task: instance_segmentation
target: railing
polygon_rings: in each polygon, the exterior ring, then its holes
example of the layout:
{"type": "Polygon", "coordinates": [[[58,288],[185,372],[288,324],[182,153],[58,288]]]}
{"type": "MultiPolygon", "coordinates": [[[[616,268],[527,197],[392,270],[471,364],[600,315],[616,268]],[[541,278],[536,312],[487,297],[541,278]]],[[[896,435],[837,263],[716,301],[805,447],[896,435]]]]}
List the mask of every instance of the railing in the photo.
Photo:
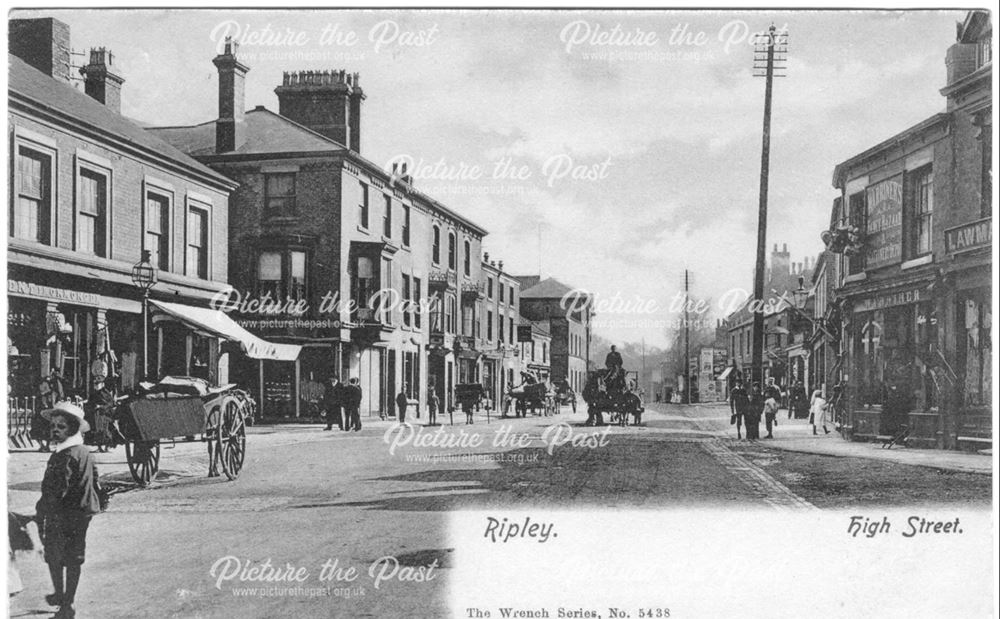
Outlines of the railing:
{"type": "Polygon", "coordinates": [[[8,449],[36,447],[36,443],[30,435],[32,421],[35,415],[41,408],[41,396],[28,396],[24,397],[8,397],[7,425],[8,429],[8,449]]]}

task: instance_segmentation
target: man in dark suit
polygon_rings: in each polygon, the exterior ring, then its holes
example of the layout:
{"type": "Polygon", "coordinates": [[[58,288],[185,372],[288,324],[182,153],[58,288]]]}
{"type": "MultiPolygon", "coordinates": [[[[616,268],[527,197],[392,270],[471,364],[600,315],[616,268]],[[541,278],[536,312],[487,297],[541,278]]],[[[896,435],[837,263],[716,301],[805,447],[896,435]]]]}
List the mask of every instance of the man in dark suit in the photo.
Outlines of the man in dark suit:
{"type": "Polygon", "coordinates": [[[363,397],[363,393],[357,378],[351,378],[348,385],[344,389],[344,398],[348,416],[349,416],[348,425],[348,430],[361,431],[360,408],[360,404],[363,397]]]}
{"type": "Polygon", "coordinates": [[[403,385],[400,392],[396,397],[397,412],[399,423],[405,423],[405,419],[408,402],[408,398],[406,394],[406,385],[403,385]]]}
{"type": "Polygon", "coordinates": [[[338,378],[334,376],[328,379],[324,388],[323,403],[326,412],[327,420],[327,425],[325,430],[331,430],[335,422],[342,431],[346,429],[346,425],[342,411],[342,392],[343,388],[338,378]]]}
{"type": "Polygon", "coordinates": [[[738,378],[730,392],[730,397],[731,415],[735,417],[735,422],[738,438],[742,438],[741,433],[741,427],[744,421],[744,417],[749,407],[749,396],[743,385],[743,381],[738,378]]]}

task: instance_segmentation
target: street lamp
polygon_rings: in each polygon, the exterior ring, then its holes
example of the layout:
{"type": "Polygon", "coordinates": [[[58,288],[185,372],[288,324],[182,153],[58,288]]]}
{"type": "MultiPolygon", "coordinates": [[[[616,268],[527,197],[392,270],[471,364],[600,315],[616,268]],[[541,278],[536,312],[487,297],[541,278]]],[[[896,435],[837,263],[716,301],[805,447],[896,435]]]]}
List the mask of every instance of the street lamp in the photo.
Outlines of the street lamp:
{"type": "Polygon", "coordinates": [[[150,289],[156,284],[158,279],[156,268],[150,263],[150,250],[142,250],[140,262],[133,266],[131,274],[132,283],[143,291],[143,379],[148,381],[148,302],[150,289]]]}
{"type": "Polygon", "coordinates": [[[793,299],[795,307],[800,311],[805,309],[809,294],[808,290],[804,288],[804,277],[800,275],[798,278],[798,288],[792,292],[793,299]]]}

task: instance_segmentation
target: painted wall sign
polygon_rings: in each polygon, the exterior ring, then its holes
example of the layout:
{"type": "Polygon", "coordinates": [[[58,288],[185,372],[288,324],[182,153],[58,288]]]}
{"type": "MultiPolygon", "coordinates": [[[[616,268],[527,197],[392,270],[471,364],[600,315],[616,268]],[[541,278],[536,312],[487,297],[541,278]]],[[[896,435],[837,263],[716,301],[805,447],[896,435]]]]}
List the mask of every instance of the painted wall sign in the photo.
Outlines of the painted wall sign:
{"type": "Polygon", "coordinates": [[[16,295],[89,306],[99,306],[99,296],[95,293],[90,293],[41,285],[32,283],[13,280],[8,280],[8,293],[16,295]]]}
{"type": "Polygon", "coordinates": [[[901,262],[902,230],[902,215],[903,193],[902,174],[869,186],[866,191],[867,215],[865,245],[866,269],[875,269],[901,262]]]}
{"type": "Polygon", "coordinates": [[[955,254],[991,246],[992,242],[992,218],[985,218],[977,221],[952,228],[945,231],[946,254],[955,254]]]}
{"type": "Polygon", "coordinates": [[[907,305],[926,300],[927,295],[923,288],[916,288],[897,292],[870,297],[862,299],[855,306],[855,312],[862,312],[882,309],[902,305],[907,305]]]}

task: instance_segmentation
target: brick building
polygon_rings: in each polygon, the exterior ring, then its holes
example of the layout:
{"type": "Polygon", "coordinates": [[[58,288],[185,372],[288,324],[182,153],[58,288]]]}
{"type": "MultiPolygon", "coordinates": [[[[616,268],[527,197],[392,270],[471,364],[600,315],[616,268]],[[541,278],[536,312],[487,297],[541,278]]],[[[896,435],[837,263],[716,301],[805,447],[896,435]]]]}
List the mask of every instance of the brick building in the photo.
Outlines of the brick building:
{"type": "Polygon", "coordinates": [[[838,253],[836,292],[843,319],[842,377],[848,388],[845,435],[857,438],[884,436],[908,429],[916,442],[935,447],[979,447],[991,441],[992,415],[991,338],[991,127],[991,27],[987,11],[971,11],[957,29],[957,41],[946,53],[946,110],[835,166],[833,184],[842,194],[834,204],[831,230],[825,235],[829,248],[838,253]]]}
{"type": "Polygon", "coordinates": [[[542,279],[538,276],[518,276],[522,289],[521,293],[520,311],[523,316],[531,321],[547,323],[551,339],[550,356],[551,378],[556,384],[566,378],[574,392],[581,393],[586,382],[590,352],[592,315],[592,296],[578,289],[573,289],[553,278],[542,279]]]}
{"type": "MultiPolygon", "coordinates": [[[[806,382],[808,375],[808,355],[804,343],[811,332],[809,322],[792,306],[795,291],[810,284],[815,264],[809,256],[801,262],[792,263],[786,244],[779,250],[775,243],[765,277],[764,336],[763,375],[765,379],[774,377],[776,384],[786,388],[798,379],[806,382]]],[[[752,346],[753,314],[749,298],[739,309],[726,317],[725,322],[728,334],[729,365],[739,372],[727,374],[726,379],[731,383],[736,375],[749,375],[753,353],[752,346]]],[[[804,310],[812,313],[811,305],[804,310]]]]}
{"type": "Polygon", "coordinates": [[[503,393],[520,382],[520,373],[523,369],[520,344],[517,337],[517,328],[521,320],[520,312],[521,286],[517,278],[504,270],[503,261],[490,260],[488,252],[482,261],[483,285],[485,297],[483,308],[483,343],[480,348],[483,352],[481,381],[492,401],[499,402],[503,393]]]}
{"type": "Polygon", "coordinates": [[[10,20],[8,137],[11,156],[8,243],[8,349],[10,397],[29,398],[38,394],[41,381],[55,373],[61,376],[64,395],[89,396],[93,378],[109,375],[114,386],[131,391],[149,365],[147,378],[173,374],[198,376],[212,382],[227,382],[229,360],[242,350],[216,333],[196,329],[161,308],[207,308],[210,298],[227,285],[229,196],[237,185],[119,114],[124,78],[118,74],[110,50],[92,50],[83,69],[84,93],[72,86],[69,26],[54,19],[10,20]],[[132,283],[131,272],[147,249],[159,277],[149,296],[154,304],[155,328],[150,328],[149,359],[143,359],[142,292],[132,283]]]}
{"type": "Polygon", "coordinates": [[[339,71],[289,71],[275,90],[279,100],[278,114],[260,106],[244,113],[243,87],[249,68],[239,60],[235,43],[229,42],[213,61],[219,72],[219,118],[195,126],[154,128],[149,131],[240,184],[232,199],[234,213],[228,233],[231,256],[229,272],[234,300],[266,298],[276,302],[268,313],[245,306],[231,308],[247,328],[272,340],[304,346],[296,362],[270,363],[261,368],[241,367],[239,372],[264,372],[263,413],[296,416],[319,395],[318,385],[329,376],[359,378],[364,394],[362,410],[369,414],[395,414],[394,396],[403,387],[423,410],[429,386],[437,390],[445,407],[452,407],[454,384],[481,380],[484,303],[481,242],[486,230],[417,189],[404,166],[387,172],[361,155],[364,93],[358,75],[339,71]]]}

